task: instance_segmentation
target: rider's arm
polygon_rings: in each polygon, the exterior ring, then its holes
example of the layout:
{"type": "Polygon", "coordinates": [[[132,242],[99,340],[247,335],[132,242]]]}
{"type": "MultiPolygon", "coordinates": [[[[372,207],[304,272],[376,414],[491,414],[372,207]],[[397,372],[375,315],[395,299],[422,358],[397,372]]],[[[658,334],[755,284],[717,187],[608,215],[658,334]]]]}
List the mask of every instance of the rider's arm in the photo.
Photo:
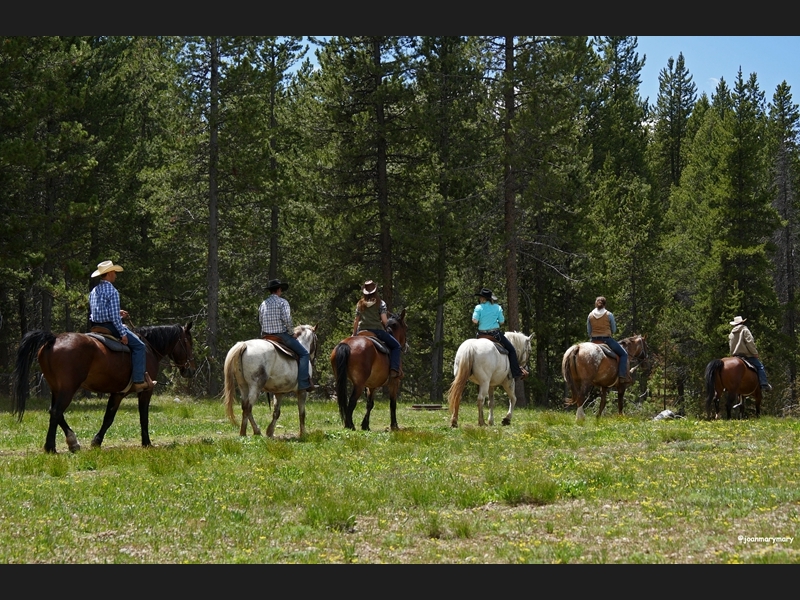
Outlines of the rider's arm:
{"type": "Polygon", "coordinates": [[[358,327],[361,319],[359,314],[357,313],[354,320],[353,325],[353,336],[356,336],[358,332],[358,327]]]}

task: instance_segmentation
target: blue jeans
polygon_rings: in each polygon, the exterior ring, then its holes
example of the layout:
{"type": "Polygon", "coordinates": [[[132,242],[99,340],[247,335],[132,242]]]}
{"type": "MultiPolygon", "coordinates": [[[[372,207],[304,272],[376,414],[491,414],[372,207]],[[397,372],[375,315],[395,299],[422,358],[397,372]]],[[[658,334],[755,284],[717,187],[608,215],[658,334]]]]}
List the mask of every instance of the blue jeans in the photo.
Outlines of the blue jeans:
{"type": "Polygon", "coordinates": [[[401,349],[399,342],[388,332],[382,329],[369,329],[369,331],[373,333],[387,346],[390,351],[390,370],[400,371],[401,349]]]}
{"type": "Polygon", "coordinates": [[[628,354],[625,349],[612,337],[592,337],[591,340],[599,340],[608,345],[619,357],[619,363],[618,374],[621,378],[627,375],[628,354]]]}
{"type": "Polygon", "coordinates": [[[764,386],[768,385],[767,379],[764,366],[758,358],[750,356],[740,356],[745,360],[755,367],[759,378],[760,386],[764,386]]]}
{"type": "MultiPolygon", "coordinates": [[[[146,349],[144,344],[137,335],[130,331],[127,333],[128,341],[128,345],[131,353],[132,365],[132,380],[135,384],[144,382],[145,372],[146,349]]],[[[110,330],[117,338],[121,337],[119,332],[112,322],[96,323],[92,322],[91,325],[104,327],[110,330]]]]}
{"type": "Polygon", "coordinates": [[[298,389],[302,390],[310,386],[309,371],[310,362],[308,350],[290,333],[281,333],[279,334],[273,334],[280,338],[285,344],[298,354],[299,359],[298,374],[298,389]]]}

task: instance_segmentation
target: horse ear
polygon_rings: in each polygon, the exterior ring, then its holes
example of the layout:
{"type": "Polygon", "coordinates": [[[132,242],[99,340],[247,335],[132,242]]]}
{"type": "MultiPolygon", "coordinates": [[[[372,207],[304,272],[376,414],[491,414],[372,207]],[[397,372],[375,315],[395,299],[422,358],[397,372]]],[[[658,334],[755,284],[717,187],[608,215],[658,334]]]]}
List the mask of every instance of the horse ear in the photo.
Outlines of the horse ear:
{"type": "Polygon", "coordinates": [[[312,328],[312,331],[316,333],[317,328],[319,324],[320,323],[316,323],[312,328]]]}
{"type": "Polygon", "coordinates": [[[193,323],[192,321],[188,321],[186,325],[185,324],[185,329],[188,333],[190,331],[193,323]]]}
{"type": "Polygon", "coordinates": [[[406,313],[406,309],[404,308],[401,313],[400,315],[400,319],[402,322],[405,318],[406,313]]]}

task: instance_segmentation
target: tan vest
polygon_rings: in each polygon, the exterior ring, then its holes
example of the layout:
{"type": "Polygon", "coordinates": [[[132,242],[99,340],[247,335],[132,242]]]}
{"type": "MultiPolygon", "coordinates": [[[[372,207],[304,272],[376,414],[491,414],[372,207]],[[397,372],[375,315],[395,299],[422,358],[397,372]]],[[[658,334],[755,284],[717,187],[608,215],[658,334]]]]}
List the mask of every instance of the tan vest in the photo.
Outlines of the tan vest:
{"type": "Polygon", "coordinates": [[[605,312],[601,317],[597,318],[591,313],[590,313],[589,317],[591,325],[592,337],[612,337],[612,334],[608,312],[605,312]]]}

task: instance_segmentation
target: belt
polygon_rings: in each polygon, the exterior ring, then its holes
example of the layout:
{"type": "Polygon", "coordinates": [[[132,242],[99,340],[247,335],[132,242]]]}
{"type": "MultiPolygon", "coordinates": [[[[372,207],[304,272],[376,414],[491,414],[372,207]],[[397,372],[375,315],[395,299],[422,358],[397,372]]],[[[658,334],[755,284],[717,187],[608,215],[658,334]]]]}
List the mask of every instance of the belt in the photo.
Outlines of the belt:
{"type": "Polygon", "coordinates": [[[265,335],[281,335],[287,332],[276,332],[274,333],[262,331],[262,336],[265,335]]]}
{"type": "Polygon", "coordinates": [[[492,329],[494,330],[479,330],[479,333],[483,333],[487,334],[499,332],[501,330],[497,329],[492,329]]]}

